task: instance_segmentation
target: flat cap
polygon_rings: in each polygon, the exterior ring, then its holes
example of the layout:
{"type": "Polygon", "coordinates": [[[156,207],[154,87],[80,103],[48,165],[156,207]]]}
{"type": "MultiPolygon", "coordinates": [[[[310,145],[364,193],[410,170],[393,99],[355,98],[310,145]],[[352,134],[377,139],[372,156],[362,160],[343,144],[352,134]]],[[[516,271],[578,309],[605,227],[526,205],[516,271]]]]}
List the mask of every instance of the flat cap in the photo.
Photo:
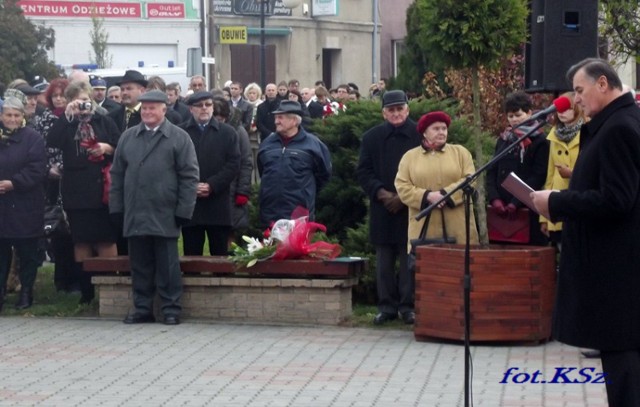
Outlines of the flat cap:
{"type": "Polygon", "coordinates": [[[388,107],[397,105],[408,104],[408,99],[404,91],[400,90],[391,90],[384,93],[382,97],[382,107],[388,107]]]}
{"type": "Polygon", "coordinates": [[[168,99],[166,93],[162,91],[158,90],[152,90],[142,94],[142,95],[138,97],[138,101],[141,102],[166,103],[164,104],[168,104],[168,99]]]}
{"type": "Polygon", "coordinates": [[[19,90],[23,93],[28,96],[33,96],[38,95],[42,93],[41,91],[27,84],[23,84],[18,86],[15,88],[19,90]]]}
{"type": "Polygon", "coordinates": [[[199,91],[192,94],[188,97],[187,102],[188,105],[192,105],[201,101],[209,99],[213,99],[213,94],[207,91],[199,91]]]}

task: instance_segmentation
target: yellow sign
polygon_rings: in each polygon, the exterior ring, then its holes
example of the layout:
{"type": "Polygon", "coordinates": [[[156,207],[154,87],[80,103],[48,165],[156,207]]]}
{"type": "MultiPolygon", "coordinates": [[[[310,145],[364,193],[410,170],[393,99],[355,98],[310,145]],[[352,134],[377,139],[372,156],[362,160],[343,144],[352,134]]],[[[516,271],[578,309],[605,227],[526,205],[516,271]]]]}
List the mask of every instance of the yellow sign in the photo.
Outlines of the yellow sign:
{"type": "Polygon", "coordinates": [[[225,26],[220,28],[220,44],[246,44],[248,39],[247,26],[225,26]]]}

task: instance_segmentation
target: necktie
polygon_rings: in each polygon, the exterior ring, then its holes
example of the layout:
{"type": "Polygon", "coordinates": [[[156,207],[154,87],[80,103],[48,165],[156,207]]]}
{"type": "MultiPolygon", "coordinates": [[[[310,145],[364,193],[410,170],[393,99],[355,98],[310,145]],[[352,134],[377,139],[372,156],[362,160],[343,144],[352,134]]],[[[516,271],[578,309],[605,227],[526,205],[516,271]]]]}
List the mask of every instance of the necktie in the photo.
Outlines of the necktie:
{"type": "Polygon", "coordinates": [[[132,114],[133,114],[134,110],[129,108],[126,108],[125,117],[125,128],[129,127],[128,126],[128,124],[132,114]]]}

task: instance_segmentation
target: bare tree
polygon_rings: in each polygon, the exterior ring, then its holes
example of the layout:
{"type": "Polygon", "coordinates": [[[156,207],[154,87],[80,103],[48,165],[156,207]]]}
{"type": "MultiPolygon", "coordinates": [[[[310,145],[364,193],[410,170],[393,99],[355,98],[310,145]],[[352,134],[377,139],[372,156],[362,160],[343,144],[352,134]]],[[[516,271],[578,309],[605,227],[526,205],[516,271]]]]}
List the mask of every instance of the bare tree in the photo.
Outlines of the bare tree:
{"type": "Polygon", "coordinates": [[[97,64],[99,68],[109,68],[112,66],[113,58],[108,51],[108,41],[109,35],[104,26],[104,19],[100,18],[95,15],[91,16],[93,28],[90,30],[91,45],[96,58],[92,57],[91,52],[89,55],[90,62],[97,64]]]}

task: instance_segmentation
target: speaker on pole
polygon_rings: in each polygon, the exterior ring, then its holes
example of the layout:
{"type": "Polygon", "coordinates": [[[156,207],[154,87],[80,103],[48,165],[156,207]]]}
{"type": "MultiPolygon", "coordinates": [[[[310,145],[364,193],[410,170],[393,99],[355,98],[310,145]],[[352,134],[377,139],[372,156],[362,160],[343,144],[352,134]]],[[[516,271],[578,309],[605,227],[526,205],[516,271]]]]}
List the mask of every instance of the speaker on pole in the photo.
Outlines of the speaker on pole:
{"type": "Polygon", "coordinates": [[[571,66],[585,58],[598,56],[598,35],[597,31],[598,13],[598,0],[531,0],[528,26],[529,40],[526,45],[525,56],[525,90],[531,92],[561,92],[573,89],[572,85],[566,81],[565,74],[571,66]]]}

